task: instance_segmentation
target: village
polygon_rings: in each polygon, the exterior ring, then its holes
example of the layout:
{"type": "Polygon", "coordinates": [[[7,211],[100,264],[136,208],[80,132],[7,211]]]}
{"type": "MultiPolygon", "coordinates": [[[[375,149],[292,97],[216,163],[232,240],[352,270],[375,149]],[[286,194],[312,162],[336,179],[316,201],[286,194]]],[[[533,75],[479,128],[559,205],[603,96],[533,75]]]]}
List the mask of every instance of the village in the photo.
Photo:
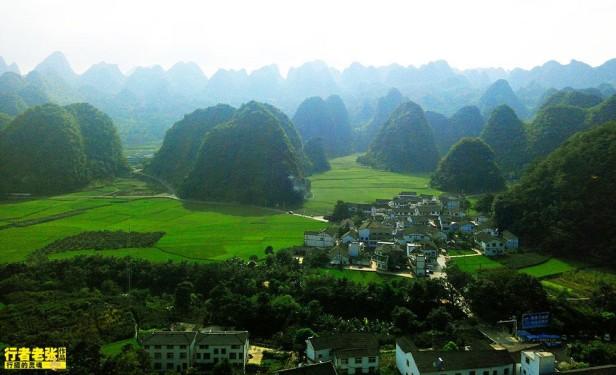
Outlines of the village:
{"type": "Polygon", "coordinates": [[[343,203],[351,216],[362,218],[359,224],[348,218],[342,220],[338,226],[331,226],[319,232],[310,231],[304,232],[304,245],[308,252],[327,252],[330,266],[362,271],[370,271],[407,277],[442,277],[444,268],[451,257],[472,256],[484,255],[490,257],[497,257],[518,251],[520,246],[518,236],[508,231],[500,232],[493,224],[490,218],[483,214],[469,215],[469,203],[464,196],[443,194],[438,197],[410,192],[402,192],[391,199],[378,199],[371,204],[351,203],[343,203]]]}
{"type": "MultiPolygon", "coordinates": [[[[395,371],[402,375],[549,375],[557,374],[587,375],[607,375],[616,373],[616,365],[607,365],[560,371],[556,369],[557,361],[555,354],[541,348],[536,344],[504,347],[483,337],[474,337],[463,350],[449,350],[445,348],[421,348],[407,336],[398,337],[393,345],[383,348],[376,336],[369,333],[340,333],[324,336],[314,336],[306,338],[304,348],[300,353],[292,353],[294,366],[276,371],[280,375],[307,375],[372,374],[383,373],[383,358],[387,357],[395,371]]],[[[185,371],[190,368],[197,373],[208,372],[217,364],[225,362],[241,373],[253,373],[256,359],[260,360],[264,355],[263,348],[251,345],[248,331],[235,331],[215,330],[211,328],[186,330],[185,326],[181,331],[170,330],[150,332],[143,335],[141,341],[153,364],[155,371],[185,371]]]]}

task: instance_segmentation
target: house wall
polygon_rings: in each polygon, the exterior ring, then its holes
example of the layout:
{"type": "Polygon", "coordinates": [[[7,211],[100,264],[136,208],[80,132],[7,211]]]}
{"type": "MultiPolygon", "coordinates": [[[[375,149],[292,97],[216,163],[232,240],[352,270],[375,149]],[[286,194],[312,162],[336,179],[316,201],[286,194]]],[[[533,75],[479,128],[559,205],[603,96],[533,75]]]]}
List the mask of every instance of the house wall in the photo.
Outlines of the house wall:
{"type": "Polygon", "coordinates": [[[465,369],[459,370],[445,370],[429,372],[420,372],[411,353],[405,353],[396,342],[396,366],[401,375],[515,375],[514,370],[514,364],[510,364],[486,368],[465,369]]]}
{"type": "Polygon", "coordinates": [[[191,352],[191,345],[185,344],[187,345],[148,345],[144,346],[145,351],[148,353],[151,359],[154,370],[159,371],[185,369],[190,366],[191,352]]]}
{"type": "Polygon", "coordinates": [[[226,359],[231,364],[242,367],[245,365],[245,361],[247,357],[248,347],[247,349],[247,343],[244,345],[214,345],[196,344],[195,348],[194,363],[197,365],[212,365],[226,359]]]}
{"type": "Polygon", "coordinates": [[[396,364],[397,368],[401,375],[420,375],[415,363],[414,359],[412,357],[411,353],[405,353],[396,342],[396,364]]]}
{"type": "Polygon", "coordinates": [[[379,362],[378,359],[378,355],[373,357],[353,357],[342,359],[335,358],[334,363],[337,369],[339,374],[359,374],[374,373],[377,371],[379,362]],[[374,361],[371,362],[370,358],[374,361]]]}
{"type": "Polygon", "coordinates": [[[305,246],[312,247],[330,247],[334,246],[334,238],[329,235],[323,234],[325,235],[313,235],[309,234],[304,236],[304,240],[305,246]]]}
{"type": "Polygon", "coordinates": [[[307,343],[306,354],[308,360],[313,363],[316,363],[320,361],[328,361],[331,359],[330,356],[330,349],[314,350],[314,348],[310,340],[306,340],[307,343]]]}

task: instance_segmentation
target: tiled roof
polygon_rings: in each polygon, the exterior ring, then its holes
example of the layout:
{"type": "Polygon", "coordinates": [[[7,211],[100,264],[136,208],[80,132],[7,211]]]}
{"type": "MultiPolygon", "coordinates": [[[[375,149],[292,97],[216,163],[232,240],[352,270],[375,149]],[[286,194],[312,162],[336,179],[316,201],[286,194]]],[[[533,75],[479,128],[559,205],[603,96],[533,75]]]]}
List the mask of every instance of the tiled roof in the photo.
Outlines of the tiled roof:
{"type": "Polygon", "coordinates": [[[336,352],[339,350],[351,350],[349,349],[365,350],[366,353],[371,353],[365,355],[377,355],[379,346],[378,341],[374,335],[363,333],[340,333],[340,334],[308,338],[315,350],[331,349],[336,352]]]}
{"type": "Polygon", "coordinates": [[[196,332],[176,331],[156,331],[148,334],[145,334],[142,338],[142,343],[145,345],[190,345],[195,337],[196,332]]]}
{"type": "Polygon", "coordinates": [[[420,373],[429,372],[435,372],[440,371],[434,365],[439,358],[443,361],[441,371],[447,371],[486,368],[515,364],[515,362],[507,350],[462,351],[416,351],[412,350],[412,355],[420,373]]]}
{"type": "Polygon", "coordinates": [[[248,331],[222,331],[220,332],[200,332],[197,334],[196,341],[197,344],[212,345],[244,345],[248,337],[248,331]]]}

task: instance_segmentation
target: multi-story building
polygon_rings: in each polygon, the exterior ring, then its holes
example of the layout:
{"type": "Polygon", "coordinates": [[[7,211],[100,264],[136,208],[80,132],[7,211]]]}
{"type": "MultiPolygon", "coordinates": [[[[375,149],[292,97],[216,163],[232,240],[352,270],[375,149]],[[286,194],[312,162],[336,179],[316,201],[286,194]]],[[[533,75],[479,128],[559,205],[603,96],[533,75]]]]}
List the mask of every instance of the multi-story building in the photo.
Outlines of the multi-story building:
{"type": "Polygon", "coordinates": [[[248,359],[249,343],[247,331],[220,331],[218,332],[200,332],[196,335],[194,347],[194,367],[201,368],[208,368],[226,359],[232,365],[244,369],[248,359]]]}
{"type": "Polygon", "coordinates": [[[347,333],[328,336],[312,337],[307,340],[306,356],[309,363],[315,363],[328,361],[332,361],[339,373],[348,374],[356,374],[377,373],[379,364],[379,346],[378,341],[375,336],[369,334],[359,333],[347,333]]]}
{"type": "Polygon", "coordinates": [[[504,350],[460,351],[448,351],[418,350],[409,338],[403,337],[396,340],[396,364],[401,375],[514,375],[515,366],[515,362],[508,352],[504,350]]]}
{"type": "Polygon", "coordinates": [[[144,335],[141,339],[144,350],[150,355],[154,370],[162,372],[167,371],[173,371],[182,372],[192,367],[197,369],[206,370],[221,361],[226,360],[232,365],[244,370],[248,359],[249,344],[247,331],[216,331],[204,332],[182,331],[158,331],[144,335]]]}
{"type": "Polygon", "coordinates": [[[154,369],[158,371],[165,371],[172,370],[180,372],[185,370],[191,366],[191,360],[193,352],[193,348],[196,332],[158,331],[142,336],[142,344],[144,349],[150,356],[154,369]]]}

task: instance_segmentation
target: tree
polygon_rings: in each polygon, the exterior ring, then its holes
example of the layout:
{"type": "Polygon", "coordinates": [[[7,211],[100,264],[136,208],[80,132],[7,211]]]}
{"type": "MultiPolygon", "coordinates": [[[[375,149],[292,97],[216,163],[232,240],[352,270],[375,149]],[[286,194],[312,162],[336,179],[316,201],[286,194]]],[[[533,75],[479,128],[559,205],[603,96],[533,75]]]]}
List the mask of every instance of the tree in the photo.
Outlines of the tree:
{"type": "Polygon", "coordinates": [[[442,190],[453,192],[472,193],[489,192],[498,191],[504,189],[505,183],[500,170],[495,162],[495,157],[490,147],[478,138],[464,138],[454,145],[445,158],[441,160],[437,169],[431,180],[432,185],[442,190]]]}
{"type": "Polygon", "coordinates": [[[494,201],[495,196],[491,193],[487,193],[480,196],[477,200],[474,207],[476,211],[481,213],[488,214],[492,212],[492,205],[494,201]]]}
{"type": "Polygon", "coordinates": [[[501,169],[506,173],[510,175],[517,175],[528,160],[527,151],[528,143],[526,134],[524,129],[524,125],[519,119],[511,108],[505,105],[503,105],[494,109],[488,121],[481,134],[481,139],[490,146],[495,155],[495,160],[501,169]]]}
{"type": "Polygon", "coordinates": [[[434,170],[439,158],[432,132],[428,124],[423,111],[419,105],[409,101],[401,105],[392,114],[388,120],[382,127],[377,136],[370,146],[368,153],[358,158],[358,162],[377,168],[406,173],[415,172],[429,172],[434,170]]]}
{"type": "Polygon", "coordinates": [[[441,331],[445,331],[450,321],[452,321],[452,317],[450,313],[445,308],[441,306],[432,310],[428,315],[427,320],[430,324],[433,330],[441,331]]]}
{"type": "Polygon", "coordinates": [[[230,201],[265,206],[282,206],[298,204],[302,202],[308,190],[308,184],[304,177],[302,158],[289,139],[287,131],[295,129],[286,129],[288,119],[282,120],[278,115],[275,108],[261,103],[251,102],[242,106],[228,123],[214,128],[205,137],[194,165],[181,187],[179,195],[193,199],[230,201]]]}
{"type": "Polygon", "coordinates": [[[453,341],[449,341],[443,346],[442,350],[446,352],[449,351],[458,351],[459,349],[458,345],[454,342],[453,341]]]}
{"type": "Polygon", "coordinates": [[[183,281],[176,286],[175,293],[174,306],[176,311],[180,313],[185,313],[189,311],[191,306],[191,296],[194,290],[194,286],[191,282],[187,281],[183,281]]]}
{"type": "Polygon", "coordinates": [[[400,306],[395,306],[391,314],[391,318],[394,325],[401,333],[406,334],[411,334],[417,332],[421,323],[417,320],[417,315],[407,308],[400,306]]]}
{"type": "Polygon", "coordinates": [[[351,217],[351,214],[346,203],[340,200],[339,199],[336,203],[332,216],[331,216],[333,221],[339,222],[343,220],[351,217]]]}
{"type": "Polygon", "coordinates": [[[592,129],[575,134],[543,160],[537,163],[525,173],[517,184],[513,186],[506,192],[497,196],[493,204],[496,224],[501,230],[509,230],[517,235],[527,244],[550,251],[555,254],[562,253],[596,257],[610,261],[616,256],[613,240],[616,236],[616,228],[605,219],[616,215],[615,206],[604,203],[613,198],[616,190],[616,174],[611,172],[616,162],[616,121],[592,129]],[[589,232],[597,235],[588,236],[589,232]]]}

